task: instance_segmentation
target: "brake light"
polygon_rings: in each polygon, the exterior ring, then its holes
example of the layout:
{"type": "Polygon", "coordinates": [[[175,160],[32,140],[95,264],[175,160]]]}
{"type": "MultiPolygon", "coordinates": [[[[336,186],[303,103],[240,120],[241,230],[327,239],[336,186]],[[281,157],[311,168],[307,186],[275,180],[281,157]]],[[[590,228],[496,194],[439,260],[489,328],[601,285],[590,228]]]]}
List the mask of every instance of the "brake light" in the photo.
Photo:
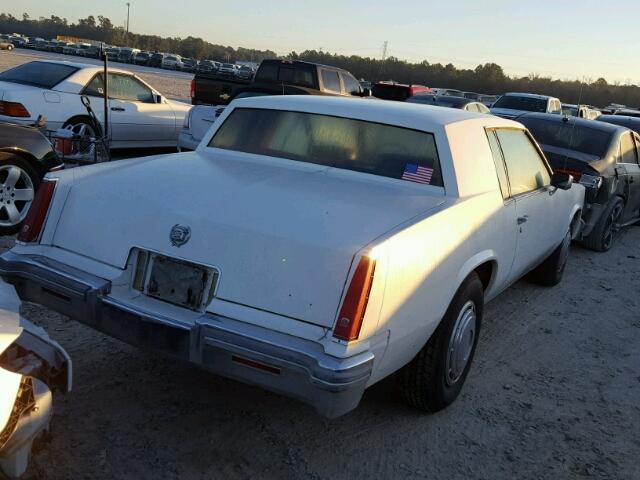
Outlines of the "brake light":
{"type": "Polygon", "coordinates": [[[556,168],[555,167],[554,172],[561,173],[565,173],[573,176],[574,177],[574,181],[577,182],[579,181],[581,177],[583,172],[578,170],[562,168],[556,168]]]}
{"type": "Polygon", "coordinates": [[[0,115],[8,116],[13,117],[30,117],[30,114],[23,104],[16,102],[0,101],[0,115]]]}
{"type": "Polygon", "coordinates": [[[21,230],[16,239],[26,243],[36,242],[39,237],[46,218],[56,185],[56,180],[44,179],[39,188],[32,203],[25,219],[21,230]]]}
{"type": "Polygon", "coordinates": [[[195,98],[195,78],[191,80],[190,85],[190,96],[191,98],[195,98]]]}
{"type": "Polygon", "coordinates": [[[351,280],[337,319],[336,325],[334,329],[333,336],[341,340],[350,341],[358,338],[366,310],[375,272],[375,260],[364,255],[360,260],[351,280]]]}

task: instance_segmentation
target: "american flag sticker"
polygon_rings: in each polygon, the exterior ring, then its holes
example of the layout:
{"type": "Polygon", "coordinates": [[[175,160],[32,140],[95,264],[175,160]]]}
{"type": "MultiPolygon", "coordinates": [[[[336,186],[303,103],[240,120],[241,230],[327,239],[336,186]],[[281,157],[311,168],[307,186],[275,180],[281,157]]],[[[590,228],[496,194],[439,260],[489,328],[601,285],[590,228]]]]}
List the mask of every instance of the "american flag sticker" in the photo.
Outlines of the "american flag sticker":
{"type": "Polygon", "coordinates": [[[402,175],[400,179],[419,183],[426,184],[430,184],[433,173],[433,169],[415,164],[406,164],[402,175]]]}

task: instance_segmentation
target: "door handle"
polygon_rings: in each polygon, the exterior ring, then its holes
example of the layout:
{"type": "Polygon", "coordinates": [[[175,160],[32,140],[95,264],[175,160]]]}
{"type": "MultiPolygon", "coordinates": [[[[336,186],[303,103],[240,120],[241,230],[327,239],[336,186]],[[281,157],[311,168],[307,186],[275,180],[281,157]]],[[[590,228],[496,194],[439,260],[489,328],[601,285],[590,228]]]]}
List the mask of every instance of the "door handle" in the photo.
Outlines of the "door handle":
{"type": "Polygon", "coordinates": [[[528,215],[523,215],[525,216],[519,217],[517,219],[517,224],[520,225],[521,225],[527,222],[528,218],[528,215]]]}
{"type": "Polygon", "coordinates": [[[125,108],[119,107],[111,107],[111,110],[114,111],[125,111],[125,108]]]}

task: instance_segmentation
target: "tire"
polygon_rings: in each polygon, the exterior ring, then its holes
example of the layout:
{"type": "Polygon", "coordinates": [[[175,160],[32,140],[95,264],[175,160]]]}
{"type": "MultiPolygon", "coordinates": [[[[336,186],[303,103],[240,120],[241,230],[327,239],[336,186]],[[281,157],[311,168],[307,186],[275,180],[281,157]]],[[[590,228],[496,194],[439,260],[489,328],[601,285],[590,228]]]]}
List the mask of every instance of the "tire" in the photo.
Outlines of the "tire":
{"type": "Polygon", "coordinates": [[[90,118],[86,116],[76,116],[68,120],[64,123],[63,128],[71,127],[73,132],[81,137],[87,137],[87,141],[83,141],[82,138],[75,143],[78,149],[83,152],[88,150],[91,146],[90,137],[96,138],[97,136],[96,130],[90,118]]]}
{"type": "Polygon", "coordinates": [[[624,207],[624,203],[621,197],[616,197],[611,200],[599,219],[590,235],[583,240],[583,244],[588,248],[600,252],[604,252],[610,250],[614,242],[617,230],[615,225],[622,214],[624,207]]]}
{"type": "Polygon", "coordinates": [[[440,324],[431,337],[413,360],[399,371],[397,377],[397,384],[400,394],[406,403],[423,411],[436,412],[449,406],[459,395],[471,365],[477,344],[484,306],[484,296],[483,287],[478,275],[474,272],[466,278],[454,296],[440,324]]]}
{"type": "Polygon", "coordinates": [[[14,46],[13,45],[9,45],[7,48],[8,51],[10,51],[14,49],[14,46]]]}
{"type": "Polygon", "coordinates": [[[25,160],[19,156],[3,153],[0,157],[0,235],[13,235],[19,231],[31,205],[36,192],[40,184],[41,178],[33,167],[25,160]],[[20,196],[21,200],[16,200],[16,196],[20,196]]]}
{"type": "Polygon", "coordinates": [[[569,253],[571,241],[571,233],[569,230],[560,245],[537,267],[528,274],[528,279],[535,283],[543,286],[552,287],[560,283],[562,279],[565,269],[569,253]]]}

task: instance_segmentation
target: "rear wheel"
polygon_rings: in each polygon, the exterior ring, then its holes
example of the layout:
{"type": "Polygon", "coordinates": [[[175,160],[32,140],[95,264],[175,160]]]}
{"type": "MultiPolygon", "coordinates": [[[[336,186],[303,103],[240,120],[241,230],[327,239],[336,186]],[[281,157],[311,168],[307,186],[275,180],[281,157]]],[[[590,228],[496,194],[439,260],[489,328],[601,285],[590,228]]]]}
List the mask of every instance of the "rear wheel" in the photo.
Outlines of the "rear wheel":
{"type": "Polygon", "coordinates": [[[93,142],[97,136],[95,127],[89,117],[83,116],[70,118],[62,127],[70,129],[78,140],[74,141],[74,145],[78,149],[80,153],[86,153],[91,147],[93,142]]]}
{"type": "Polygon", "coordinates": [[[436,412],[450,405],[458,396],[468,373],[476,348],[483,311],[484,301],[483,286],[477,274],[473,273],[465,280],[456,293],[438,328],[413,360],[398,372],[398,388],[405,401],[415,407],[430,412],[436,412]]]}
{"type": "Polygon", "coordinates": [[[19,231],[31,205],[41,179],[30,164],[23,159],[14,155],[0,156],[0,235],[12,235],[19,231]]]}
{"type": "Polygon", "coordinates": [[[571,233],[569,230],[562,242],[540,265],[530,272],[528,276],[530,280],[541,285],[551,287],[557,285],[561,281],[566,265],[569,254],[571,239],[571,233]]]}
{"type": "Polygon", "coordinates": [[[602,252],[610,250],[614,242],[617,233],[619,229],[618,223],[622,215],[624,208],[624,201],[619,197],[615,197],[610,202],[598,221],[590,235],[584,239],[584,245],[593,250],[602,252]]]}
{"type": "Polygon", "coordinates": [[[7,50],[11,51],[12,49],[13,51],[14,47],[13,45],[9,45],[7,48],[7,50]]]}

